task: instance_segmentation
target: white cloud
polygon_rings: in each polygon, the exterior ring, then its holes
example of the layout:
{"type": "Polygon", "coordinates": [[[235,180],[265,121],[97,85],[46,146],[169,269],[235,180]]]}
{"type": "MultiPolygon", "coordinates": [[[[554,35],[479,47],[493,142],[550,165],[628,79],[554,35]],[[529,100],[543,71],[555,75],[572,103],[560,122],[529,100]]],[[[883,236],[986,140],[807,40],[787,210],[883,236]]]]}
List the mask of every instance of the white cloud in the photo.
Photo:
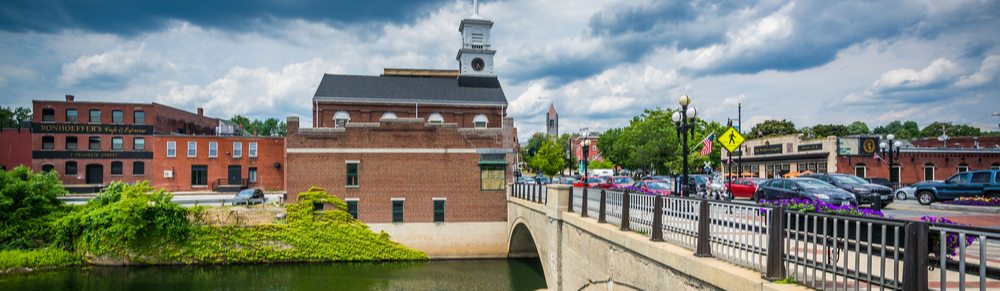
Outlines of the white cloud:
{"type": "MultiPolygon", "coordinates": [[[[794,21],[789,15],[795,6],[795,2],[790,2],[777,11],[749,26],[735,31],[726,32],[726,42],[692,50],[683,50],[677,53],[676,61],[679,67],[697,70],[705,70],[717,66],[721,63],[730,62],[738,58],[745,58],[757,51],[765,51],[791,36],[794,26],[794,21]]],[[[742,17],[750,18],[749,12],[742,17]]],[[[754,21],[745,18],[741,21],[754,21]]]]}
{"type": "Polygon", "coordinates": [[[883,74],[872,86],[872,90],[879,93],[903,90],[921,89],[930,86],[940,85],[949,83],[962,75],[966,71],[961,66],[947,59],[941,58],[932,62],[930,65],[919,72],[911,69],[899,69],[890,71],[883,74]]]}
{"type": "Polygon", "coordinates": [[[176,68],[175,64],[162,60],[157,56],[145,53],[146,44],[144,43],[134,50],[127,50],[120,47],[97,55],[81,56],[76,61],[62,65],[62,74],[59,78],[59,85],[66,87],[79,85],[120,89],[137,75],[166,68],[176,68]]]}
{"type": "Polygon", "coordinates": [[[772,120],[776,119],[773,116],[769,115],[755,115],[751,117],[743,124],[747,124],[746,129],[745,129],[741,131],[748,132],[749,132],[749,129],[753,127],[755,125],[763,122],[767,120],[772,120]]]}
{"type": "Polygon", "coordinates": [[[977,72],[969,76],[962,77],[955,85],[961,87],[975,87],[984,85],[994,80],[998,72],[1000,72],[1000,55],[993,55],[984,59],[981,66],[977,72]]]}
{"type": "Polygon", "coordinates": [[[915,114],[919,113],[923,110],[920,108],[908,108],[910,109],[898,110],[891,110],[880,115],[877,120],[881,122],[886,122],[898,120],[915,120],[915,114]]]}

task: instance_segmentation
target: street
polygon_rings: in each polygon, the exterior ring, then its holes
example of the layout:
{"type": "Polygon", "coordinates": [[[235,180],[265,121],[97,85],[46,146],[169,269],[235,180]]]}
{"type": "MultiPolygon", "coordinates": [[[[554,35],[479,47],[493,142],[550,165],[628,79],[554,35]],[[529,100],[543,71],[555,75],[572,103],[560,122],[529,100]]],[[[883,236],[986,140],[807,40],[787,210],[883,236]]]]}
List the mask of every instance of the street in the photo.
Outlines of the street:
{"type": "MultiPolygon", "coordinates": [[[[902,200],[904,201],[897,200],[883,208],[882,212],[888,217],[900,219],[913,220],[918,220],[924,216],[944,217],[957,223],[981,227],[1000,229],[1000,215],[972,212],[966,212],[939,210],[930,209],[929,206],[922,205],[914,199],[902,200]]],[[[751,200],[737,198],[731,202],[750,205],[754,204],[751,200]]],[[[866,206],[861,208],[868,208],[866,206]]]]}

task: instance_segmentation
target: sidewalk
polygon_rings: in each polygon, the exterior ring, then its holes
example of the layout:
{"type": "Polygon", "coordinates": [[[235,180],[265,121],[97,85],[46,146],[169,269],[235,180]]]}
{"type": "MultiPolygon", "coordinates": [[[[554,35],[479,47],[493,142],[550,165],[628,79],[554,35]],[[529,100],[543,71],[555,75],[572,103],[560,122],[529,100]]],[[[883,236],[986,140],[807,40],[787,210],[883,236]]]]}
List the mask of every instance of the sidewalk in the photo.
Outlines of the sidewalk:
{"type": "MultiPolygon", "coordinates": [[[[235,195],[236,192],[225,192],[203,191],[186,191],[184,192],[170,192],[175,196],[182,196],[223,195],[235,195]]],[[[57,197],[70,198],[79,198],[94,197],[99,193],[87,193],[85,194],[73,194],[61,195],[57,197]]],[[[286,193],[285,191],[264,191],[264,195],[280,195],[286,193]]]]}

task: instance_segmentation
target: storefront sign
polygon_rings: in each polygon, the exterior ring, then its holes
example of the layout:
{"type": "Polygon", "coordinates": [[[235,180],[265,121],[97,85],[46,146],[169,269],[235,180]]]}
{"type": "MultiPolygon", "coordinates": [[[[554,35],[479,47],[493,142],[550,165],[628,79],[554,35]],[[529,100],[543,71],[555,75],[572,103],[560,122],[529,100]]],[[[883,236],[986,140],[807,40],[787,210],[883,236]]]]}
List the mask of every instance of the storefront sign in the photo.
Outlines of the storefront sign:
{"type": "Polygon", "coordinates": [[[878,140],[874,138],[859,138],[859,142],[858,155],[873,155],[878,149],[878,140]]]}
{"type": "Polygon", "coordinates": [[[58,133],[81,134],[105,134],[128,135],[151,135],[153,132],[153,125],[122,125],[100,124],[51,124],[33,123],[33,129],[34,133],[58,133]]]}
{"type": "Polygon", "coordinates": [[[153,152],[130,152],[108,151],[32,151],[32,159],[153,159],[153,152]]]}
{"type": "Polygon", "coordinates": [[[783,148],[781,144],[777,144],[779,145],[770,145],[760,146],[754,147],[754,152],[753,150],[754,155],[771,154],[781,154],[782,152],[782,148],[783,148]]]}
{"type": "Polygon", "coordinates": [[[823,148],[821,143],[819,144],[813,144],[799,145],[798,147],[798,151],[807,151],[822,150],[823,148]]]}

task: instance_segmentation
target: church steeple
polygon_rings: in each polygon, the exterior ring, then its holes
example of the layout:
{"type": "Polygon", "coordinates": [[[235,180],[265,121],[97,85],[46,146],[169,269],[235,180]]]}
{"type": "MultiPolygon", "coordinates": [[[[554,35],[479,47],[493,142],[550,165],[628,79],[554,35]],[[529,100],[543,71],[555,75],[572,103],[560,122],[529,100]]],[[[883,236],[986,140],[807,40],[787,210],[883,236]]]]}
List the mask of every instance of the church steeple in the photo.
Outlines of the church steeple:
{"type": "Polygon", "coordinates": [[[472,76],[495,77],[493,60],[496,51],[491,49],[491,37],[490,33],[493,25],[492,21],[484,19],[479,13],[478,0],[474,0],[473,15],[463,20],[460,25],[459,30],[462,36],[463,44],[456,57],[460,65],[460,76],[472,76]]]}
{"type": "Polygon", "coordinates": [[[547,127],[547,134],[554,136],[558,136],[558,115],[555,110],[554,104],[550,104],[550,108],[548,112],[546,117],[547,127]]]}

